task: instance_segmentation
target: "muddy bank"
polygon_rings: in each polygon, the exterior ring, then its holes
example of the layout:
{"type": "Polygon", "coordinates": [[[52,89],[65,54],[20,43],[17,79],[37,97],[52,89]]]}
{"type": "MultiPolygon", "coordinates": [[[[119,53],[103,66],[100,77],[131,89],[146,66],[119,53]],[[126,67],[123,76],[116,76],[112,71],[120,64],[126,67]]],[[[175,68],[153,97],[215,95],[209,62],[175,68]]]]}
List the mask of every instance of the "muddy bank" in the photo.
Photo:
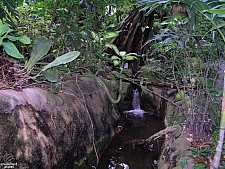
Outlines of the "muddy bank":
{"type": "MultiPolygon", "coordinates": [[[[98,156],[108,141],[114,133],[115,127],[117,126],[120,117],[118,105],[114,104],[109,100],[104,88],[97,81],[90,77],[80,77],[76,80],[71,80],[61,85],[58,93],[54,93],[37,88],[26,88],[21,91],[5,90],[0,91],[0,141],[0,162],[2,166],[10,165],[20,169],[29,168],[49,169],[52,168],[56,169],[71,168],[88,168],[98,160],[98,156]]],[[[116,83],[111,88],[117,89],[116,83]]],[[[117,90],[114,91],[116,96],[117,90]]]]}

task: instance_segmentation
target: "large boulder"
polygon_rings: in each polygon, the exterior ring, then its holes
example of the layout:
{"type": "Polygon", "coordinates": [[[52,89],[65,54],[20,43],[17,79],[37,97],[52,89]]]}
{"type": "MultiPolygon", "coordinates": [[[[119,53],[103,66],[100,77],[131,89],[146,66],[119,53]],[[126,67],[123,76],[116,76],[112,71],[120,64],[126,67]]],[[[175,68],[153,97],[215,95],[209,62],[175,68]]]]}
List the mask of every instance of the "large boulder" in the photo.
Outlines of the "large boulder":
{"type": "Polygon", "coordinates": [[[3,167],[10,166],[20,169],[28,168],[37,169],[53,169],[88,168],[97,161],[100,152],[104,149],[105,145],[114,134],[114,130],[118,124],[120,116],[118,109],[118,105],[114,104],[109,100],[104,88],[99,82],[90,77],[78,77],[80,78],[63,83],[59,90],[59,92],[55,93],[38,88],[26,88],[21,91],[9,90],[0,90],[0,143],[0,162],[3,167]]]}

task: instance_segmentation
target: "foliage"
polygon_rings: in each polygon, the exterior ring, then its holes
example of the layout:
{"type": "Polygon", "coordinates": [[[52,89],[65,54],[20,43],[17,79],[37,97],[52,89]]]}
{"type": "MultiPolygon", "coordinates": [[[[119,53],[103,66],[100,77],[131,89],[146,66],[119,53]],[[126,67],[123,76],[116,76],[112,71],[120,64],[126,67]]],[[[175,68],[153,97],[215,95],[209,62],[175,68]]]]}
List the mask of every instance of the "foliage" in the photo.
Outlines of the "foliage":
{"type": "Polygon", "coordinates": [[[72,50],[77,50],[81,51],[82,55],[78,59],[78,63],[70,67],[76,70],[76,67],[80,67],[87,68],[92,71],[95,72],[101,69],[101,64],[109,61],[107,55],[103,55],[105,48],[105,43],[111,39],[111,38],[105,36],[109,33],[114,31],[119,28],[119,24],[126,15],[127,17],[126,11],[131,7],[132,3],[128,0],[119,1],[109,0],[97,0],[95,1],[87,1],[67,2],[65,3],[59,2],[57,6],[56,15],[55,19],[56,29],[57,48],[60,49],[72,50]],[[57,26],[58,25],[66,25],[63,27],[57,26]],[[116,13],[112,12],[116,9],[116,13]],[[60,20],[56,19],[60,17],[60,20]]]}
{"type": "MultiPolygon", "coordinates": [[[[153,0],[149,1],[145,0],[139,0],[137,1],[141,11],[145,12],[145,16],[155,10],[159,11],[174,3],[180,3],[185,5],[188,16],[185,20],[171,20],[166,23],[167,27],[162,30],[153,38],[147,41],[145,45],[149,45],[156,41],[158,43],[154,44],[150,51],[150,56],[154,56],[158,55],[163,61],[163,69],[166,73],[165,77],[170,81],[177,85],[178,90],[182,89],[185,93],[185,105],[183,108],[187,126],[191,126],[189,131],[191,134],[193,141],[200,141],[205,125],[208,127],[210,121],[206,125],[205,120],[211,120],[210,117],[215,117],[214,113],[219,112],[220,104],[219,98],[221,94],[215,86],[216,80],[218,73],[217,73],[220,68],[220,58],[223,58],[225,38],[224,35],[224,13],[225,1],[215,1],[211,0],[201,1],[202,0],[188,1],[184,0],[178,1],[169,0],[165,1],[153,0]],[[218,36],[214,40],[216,30],[220,35],[220,39],[218,36]]],[[[218,145],[217,152],[215,156],[213,166],[218,168],[221,151],[221,140],[218,145]]],[[[221,128],[224,128],[225,121],[222,112],[221,121],[221,128]]],[[[214,118],[213,124],[217,124],[218,118],[214,118]]],[[[204,166],[199,165],[194,168],[204,168],[204,166]]],[[[223,137],[221,133],[219,138],[223,137]]]]}
{"type": "Polygon", "coordinates": [[[206,163],[203,162],[208,161],[205,159],[209,156],[208,155],[213,153],[212,147],[211,149],[206,148],[197,150],[197,149],[193,147],[189,147],[191,148],[186,149],[192,152],[192,155],[186,156],[187,157],[182,157],[181,160],[180,164],[182,168],[183,169],[187,165],[187,161],[191,159],[191,158],[195,160],[195,162],[194,169],[205,169],[207,167],[206,163]]]}
{"type": "Polygon", "coordinates": [[[20,59],[25,57],[21,54],[20,53],[17,48],[12,42],[19,41],[24,44],[30,44],[31,42],[29,38],[25,35],[16,37],[12,33],[14,30],[10,28],[8,24],[3,24],[2,20],[0,18],[0,46],[3,46],[4,49],[7,54],[15,58],[19,58],[20,59]]]}
{"type": "MultiPolygon", "coordinates": [[[[34,67],[37,63],[37,62],[41,60],[48,52],[51,46],[51,41],[46,38],[42,37],[35,39],[34,44],[33,50],[32,50],[30,58],[26,64],[25,63],[25,68],[27,72],[29,72],[33,69],[36,67],[34,67]]],[[[76,51],[71,51],[73,52],[69,52],[63,55],[58,57],[53,61],[44,66],[37,74],[36,77],[40,75],[41,75],[42,72],[47,79],[48,80],[52,82],[56,82],[58,80],[55,78],[53,78],[53,72],[46,72],[46,70],[56,66],[68,63],[76,59],[80,54],[80,52],[76,51]]]]}
{"type": "Polygon", "coordinates": [[[220,17],[225,17],[223,9],[224,9],[225,5],[225,1],[205,0],[207,1],[199,0],[194,0],[196,1],[188,0],[167,0],[163,1],[157,0],[137,0],[137,4],[141,9],[139,10],[144,11],[145,11],[145,15],[149,15],[152,11],[157,10],[155,9],[161,10],[165,9],[166,6],[171,4],[174,3],[180,3],[185,5],[188,16],[189,21],[190,23],[189,30],[190,32],[194,30],[195,30],[196,24],[196,18],[197,18],[199,13],[200,13],[207,19],[212,23],[212,30],[216,29],[220,34],[223,39],[224,43],[225,42],[225,38],[223,33],[219,30],[225,25],[222,20],[220,22],[216,22],[217,18],[220,17]]]}
{"type": "Polygon", "coordinates": [[[52,6],[54,6],[54,2],[52,1],[43,1],[39,2],[29,4],[25,3],[24,3],[16,8],[18,12],[18,16],[17,17],[14,21],[17,26],[17,30],[18,34],[22,34],[26,35],[33,41],[36,37],[41,36],[45,36],[51,38],[49,39],[53,39],[54,34],[54,30],[51,26],[51,24],[53,12],[52,6]]]}
{"type": "MultiPolygon", "coordinates": [[[[127,11],[132,7],[133,3],[129,0],[118,1],[112,0],[83,1],[60,1],[58,0],[54,1],[49,0],[45,1],[37,1],[29,4],[25,3],[17,8],[18,12],[18,21],[14,20],[18,27],[18,34],[26,34],[32,40],[39,36],[45,36],[53,41],[52,49],[54,53],[65,53],[74,50],[78,50],[82,53],[75,63],[70,64],[71,71],[76,71],[76,68],[83,67],[96,72],[105,62],[109,62],[110,60],[104,51],[106,42],[113,38],[112,33],[119,27],[119,23],[127,16],[127,11]]],[[[29,49],[25,49],[24,53],[30,53],[29,49]]],[[[51,58],[52,61],[55,58],[51,58]]]]}
{"type": "Polygon", "coordinates": [[[17,11],[15,10],[16,6],[16,2],[13,0],[2,0],[0,3],[0,18],[1,20],[4,19],[11,25],[14,27],[15,27],[15,25],[12,19],[12,16],[17,16],[17,11]]]}

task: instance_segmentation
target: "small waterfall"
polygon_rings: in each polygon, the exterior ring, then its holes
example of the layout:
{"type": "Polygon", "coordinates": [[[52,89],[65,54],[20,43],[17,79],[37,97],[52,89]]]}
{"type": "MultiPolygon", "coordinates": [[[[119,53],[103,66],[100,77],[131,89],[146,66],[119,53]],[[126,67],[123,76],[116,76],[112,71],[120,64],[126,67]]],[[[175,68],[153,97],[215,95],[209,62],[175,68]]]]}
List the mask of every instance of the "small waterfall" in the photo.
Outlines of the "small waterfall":
{"type": "Polygon", "coordinates": [[[133,110],[124,111],[125,114],[131,114],[139,116],[143,116],[143,115],[148,112],[145,112],[145,111],[141,109],[140,104],[140,97],[139,92],[137,89],[133,90],[133,99],[132,104],[133,110]]]}
{"type": "Polygon", "coordinates": [[[141,110],[140,105],[140,99],[139,92],[136,88],[134,91],[133,89],[133,98],[132,105],[134,110],[141,110]]]}

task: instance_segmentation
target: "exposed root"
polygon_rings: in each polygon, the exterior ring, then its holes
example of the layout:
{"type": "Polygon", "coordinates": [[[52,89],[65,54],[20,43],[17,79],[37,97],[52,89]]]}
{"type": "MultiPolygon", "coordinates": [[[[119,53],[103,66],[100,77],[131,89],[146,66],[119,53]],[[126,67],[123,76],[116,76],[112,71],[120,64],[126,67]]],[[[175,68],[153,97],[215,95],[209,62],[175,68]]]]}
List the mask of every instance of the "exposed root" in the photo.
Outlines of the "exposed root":
{"type": "Polygon", "coordinates": [[[37,81],[37,79],[31,76],[30,77],[30,72],[26,72],[25,70],[21,69],[21,66],[14,61],[9,58],[5,57],[4,54],[1,56],[0,57],[0,90],[8,89],[12,89],[21,90],[21,89],[32,85],[33,86],[41,86],[42,82],[37,81]]]}

